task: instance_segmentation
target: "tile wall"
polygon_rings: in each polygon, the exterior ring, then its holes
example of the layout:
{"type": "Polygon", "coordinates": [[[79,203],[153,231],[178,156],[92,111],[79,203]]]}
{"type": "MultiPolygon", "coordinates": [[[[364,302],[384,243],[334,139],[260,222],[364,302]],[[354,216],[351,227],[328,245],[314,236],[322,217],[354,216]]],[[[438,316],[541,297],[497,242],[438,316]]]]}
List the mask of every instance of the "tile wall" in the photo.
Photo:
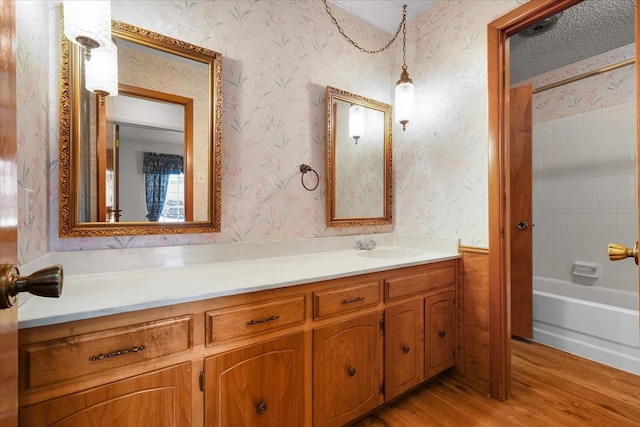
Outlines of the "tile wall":
{"type": "MultiPolygon", "coordinates": [[[[636,184],[636,140],[635,65],[630,65],[535,94],[533,98],[533,224],[533,267],[534,275],[581,283],[637,292],[637,268],[632,261],[612,262],[608,260],[607,245],[612,241],[632,247],[636,240],[638,215],[636,184]],[[598,264],[599,276],[598,280],[570,274],[575,260],[598,264]]],[[[624,61],[635,56],[635,44],[630,44],[513,85],[529,83],[535,88],[624,61]]]]}

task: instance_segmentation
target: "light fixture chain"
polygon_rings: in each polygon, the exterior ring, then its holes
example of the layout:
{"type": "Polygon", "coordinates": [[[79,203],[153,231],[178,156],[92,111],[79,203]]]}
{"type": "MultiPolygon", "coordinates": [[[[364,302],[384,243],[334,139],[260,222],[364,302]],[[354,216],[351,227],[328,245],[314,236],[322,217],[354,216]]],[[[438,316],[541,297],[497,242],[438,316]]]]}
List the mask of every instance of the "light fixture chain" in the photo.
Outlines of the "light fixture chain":
{"type": "MultiPolygon", "coordinates": [[[[403,20],[402,24],[403,34],[403,64],[402,69],[405,70],[407,69],[406,60],[406,23],[404,19],[403,20]]],[[[405,10],[405,15],[406,13],[406,8],[405,10]]]]}
{"type": "MultiPolygon", "coordinates": [[[[326,0],[322,0],[325,6],[327,12],[331,19],[333,23],[336,27],[341,35],[351,44],[362,52],[372,54],[376,54],[385,50],[390,47],[397,38],[401,30],[404,28],[404,35],[403,44],[406,43],[406,30],[405,26],[406,18],[406,5],[403,6],[403,14],[402,19],[400,23],[396,32],[389,42],[383,47],[376,50],[369,50],[364,48],[360,46],[347,35],[342,28],[333,14],[326,0]]],[[[404,67],[406,68],[406,64],[404,67]]]]}

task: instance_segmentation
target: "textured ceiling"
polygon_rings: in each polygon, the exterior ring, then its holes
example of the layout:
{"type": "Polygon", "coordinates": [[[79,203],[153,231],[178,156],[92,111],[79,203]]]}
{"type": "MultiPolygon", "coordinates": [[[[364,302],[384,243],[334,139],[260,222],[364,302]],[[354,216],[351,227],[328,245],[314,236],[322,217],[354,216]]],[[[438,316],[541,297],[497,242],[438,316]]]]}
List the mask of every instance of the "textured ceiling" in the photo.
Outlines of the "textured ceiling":
{"type": "Polygon", "coordinates": [[[436,0],[328,0],[329,5],[335,4],[341,8],[382,29],[393,35],[397,30],[402,18],[402,9],[403,5],[407,5],[407,21],[410,21],[419,15],[425,10],[434,4],[436,0]]]}
{"type": "MultiPolygon", "coordinates": [[[[586,0],[572,8],[565,11],[555,27],[548,31],[530,38],[524,38],[517,35],[511,38],[511,82],[517,82],[633,42],[634,38],[634,0],[586,0]]],[[[329,0],[330,7],[335,5],[390,33],[395,33],[401,18],[403,4],[407,4],[407,18],[409,22],[434,4],[434,0],[329,0]]]]}
{"type": "Polygon", "coordinates": [[[634,43],[634,0],[586,0],[569,9],[565,10],[555,26],[546,32],[528,38],[518,35],[511,37],[511,81],[515,83],[543,73],[605,52],[630,43],[634,43]]]}

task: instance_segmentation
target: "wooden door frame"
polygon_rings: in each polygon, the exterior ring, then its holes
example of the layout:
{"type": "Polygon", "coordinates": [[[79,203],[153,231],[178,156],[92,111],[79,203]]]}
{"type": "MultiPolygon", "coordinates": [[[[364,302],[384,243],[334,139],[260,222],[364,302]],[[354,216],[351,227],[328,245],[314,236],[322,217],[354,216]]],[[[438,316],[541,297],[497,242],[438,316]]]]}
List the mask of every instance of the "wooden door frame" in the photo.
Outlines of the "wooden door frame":
{"type": "MultiPolygon", "coordinates": [[[[3,185],[0,189],[0,263],[17,264],[17,222],[18,218],[17,140],[16,64],[16,13],[14,0],[0,0],[0,58],[0,98],[0,168],[0,181],[3,185]]],[[[17,306],[7,309],[0,309],[0,425],[7,426],[18,426],[18,359],[17,306]]]]}
{"type": "Polygon", "coordinates": [[[508,38],[532,24],[553,15],[582,1],[583,0],[540,0],[526,3],[487,25],[488,70],[488,109],[489,141],[488,171],[489,199],[488,203],[489,225],[489,287],[490,385],[491,397],[500,400],[507,400],[510,395],[511,365],[510,324],[510,230],[507,223],[509,216],[509,175],[510,171],[508,139],[509,123],[509,51],[508,38]]]}

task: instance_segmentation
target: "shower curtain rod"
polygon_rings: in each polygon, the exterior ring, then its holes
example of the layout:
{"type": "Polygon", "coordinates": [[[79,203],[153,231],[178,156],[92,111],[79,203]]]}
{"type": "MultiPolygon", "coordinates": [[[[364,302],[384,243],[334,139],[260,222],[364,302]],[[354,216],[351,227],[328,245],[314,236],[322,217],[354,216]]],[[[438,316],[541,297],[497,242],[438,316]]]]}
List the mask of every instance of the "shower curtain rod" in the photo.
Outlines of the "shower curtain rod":
{"type": "Polygon", "coordinates": [[[544,86],[538,87],[533,90],[533,94],[534,94],[548,90],[567,84],[577,81],[600,74],[605,72],[610,71],[635,63],[635,57],[627,60],[614,64],[603,67],[599,69],[593,70],[580,75],[569,78],[544,86]]]}

